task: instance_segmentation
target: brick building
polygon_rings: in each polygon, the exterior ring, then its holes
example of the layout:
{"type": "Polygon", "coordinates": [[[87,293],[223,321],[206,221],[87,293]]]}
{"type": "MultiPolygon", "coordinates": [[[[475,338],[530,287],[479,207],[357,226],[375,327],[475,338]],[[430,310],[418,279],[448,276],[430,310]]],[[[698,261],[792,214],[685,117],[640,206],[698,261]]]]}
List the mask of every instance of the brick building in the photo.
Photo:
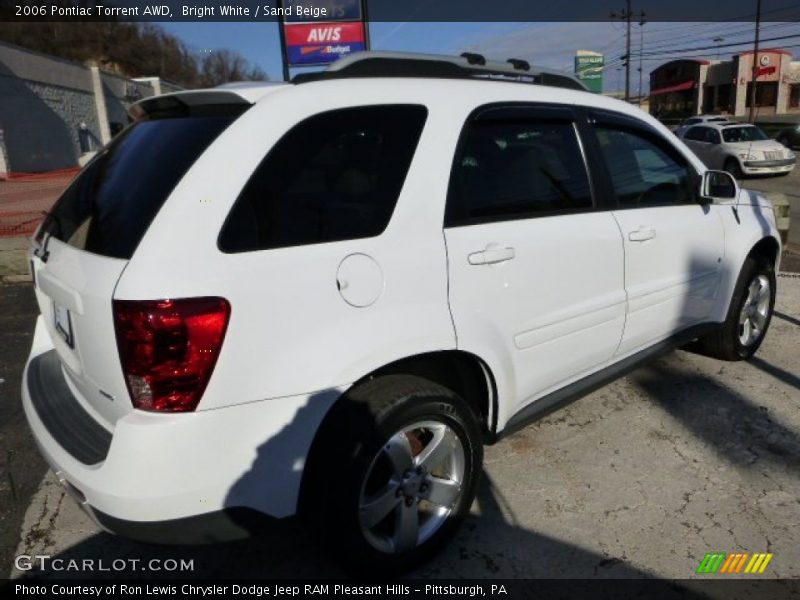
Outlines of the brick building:
{"type": "MultiPolygon", "coordinates": [[[[737,117],[744,117],[748,115],[751,100],[753,51],[738,54],[728,61],[716,61],[689,59],[670,61],[653,70],[650,76],[650,113],[661,118],[682,118],[699,114],[725,114],[737,117]]],[[[800,116],[800,61],[794,61],[791,53],[781,49],[766,49],[758,51],[756,95],[756,106],[759,117],[794,113],[800,116]]]]}

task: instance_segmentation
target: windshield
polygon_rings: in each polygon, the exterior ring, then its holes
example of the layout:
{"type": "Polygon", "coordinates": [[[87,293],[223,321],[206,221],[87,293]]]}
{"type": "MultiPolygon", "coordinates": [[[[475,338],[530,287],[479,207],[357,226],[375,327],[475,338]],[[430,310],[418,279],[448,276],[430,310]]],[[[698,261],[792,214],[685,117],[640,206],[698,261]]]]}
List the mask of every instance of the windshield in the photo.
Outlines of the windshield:
{"type": "Polygon", "coordinates": [[[769,138],[760,128],[753,126],[741,126],[739,127],[732,127],[723,129],[722,132],[724,141],[730,143],[745,142],[769,140],[769,138]]]}

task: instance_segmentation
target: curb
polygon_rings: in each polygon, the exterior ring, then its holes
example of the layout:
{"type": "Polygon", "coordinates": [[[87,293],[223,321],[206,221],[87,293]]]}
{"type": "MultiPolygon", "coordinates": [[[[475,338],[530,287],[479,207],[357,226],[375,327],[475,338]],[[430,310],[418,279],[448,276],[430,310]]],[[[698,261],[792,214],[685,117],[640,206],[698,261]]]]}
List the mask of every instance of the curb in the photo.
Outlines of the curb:
{"type": "Polygon", "coordinates": [[[0,278],[3,284],[19,284],[32,283],[32,278],[30,274],[15,274],[11,275],[7,275],[0,278]]]}

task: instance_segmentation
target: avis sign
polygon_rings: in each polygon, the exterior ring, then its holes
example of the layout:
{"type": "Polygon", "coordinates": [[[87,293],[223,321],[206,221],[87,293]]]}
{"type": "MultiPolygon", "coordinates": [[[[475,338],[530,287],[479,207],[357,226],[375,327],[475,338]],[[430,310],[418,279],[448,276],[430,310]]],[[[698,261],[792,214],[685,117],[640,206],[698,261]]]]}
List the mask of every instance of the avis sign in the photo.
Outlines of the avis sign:
{"type": "Polygon", "coordinates": [[[330,63],[343,56],[353,52],[365,50],[366,46],[363,22],[308,23],[287,25],[285,29],[288,61],[290,65],[295,66],[309,65],[330,63]]]}

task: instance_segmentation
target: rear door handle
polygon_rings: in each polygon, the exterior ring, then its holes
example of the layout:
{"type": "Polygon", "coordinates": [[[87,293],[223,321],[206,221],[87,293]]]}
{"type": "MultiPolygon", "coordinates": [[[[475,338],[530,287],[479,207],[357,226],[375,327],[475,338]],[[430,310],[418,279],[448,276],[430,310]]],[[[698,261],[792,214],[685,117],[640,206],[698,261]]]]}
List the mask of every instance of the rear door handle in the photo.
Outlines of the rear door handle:
{"type": "Polygon", "coordinates": [[[642,242],[656,238],[656,233],[655,229],[643,226],[640,226],[638,229],[629,233],[629,240],[635,242],[642,242]]]}
{"type": "Polygon", "coordinates": [[[468,255],[468,262],[472,265],[479,265],[492,264],[504,262],[515,258],[515,251],[513,247],[503,247],[495,245],[490,245],[484,250],[472,253],[468,255]]]}

